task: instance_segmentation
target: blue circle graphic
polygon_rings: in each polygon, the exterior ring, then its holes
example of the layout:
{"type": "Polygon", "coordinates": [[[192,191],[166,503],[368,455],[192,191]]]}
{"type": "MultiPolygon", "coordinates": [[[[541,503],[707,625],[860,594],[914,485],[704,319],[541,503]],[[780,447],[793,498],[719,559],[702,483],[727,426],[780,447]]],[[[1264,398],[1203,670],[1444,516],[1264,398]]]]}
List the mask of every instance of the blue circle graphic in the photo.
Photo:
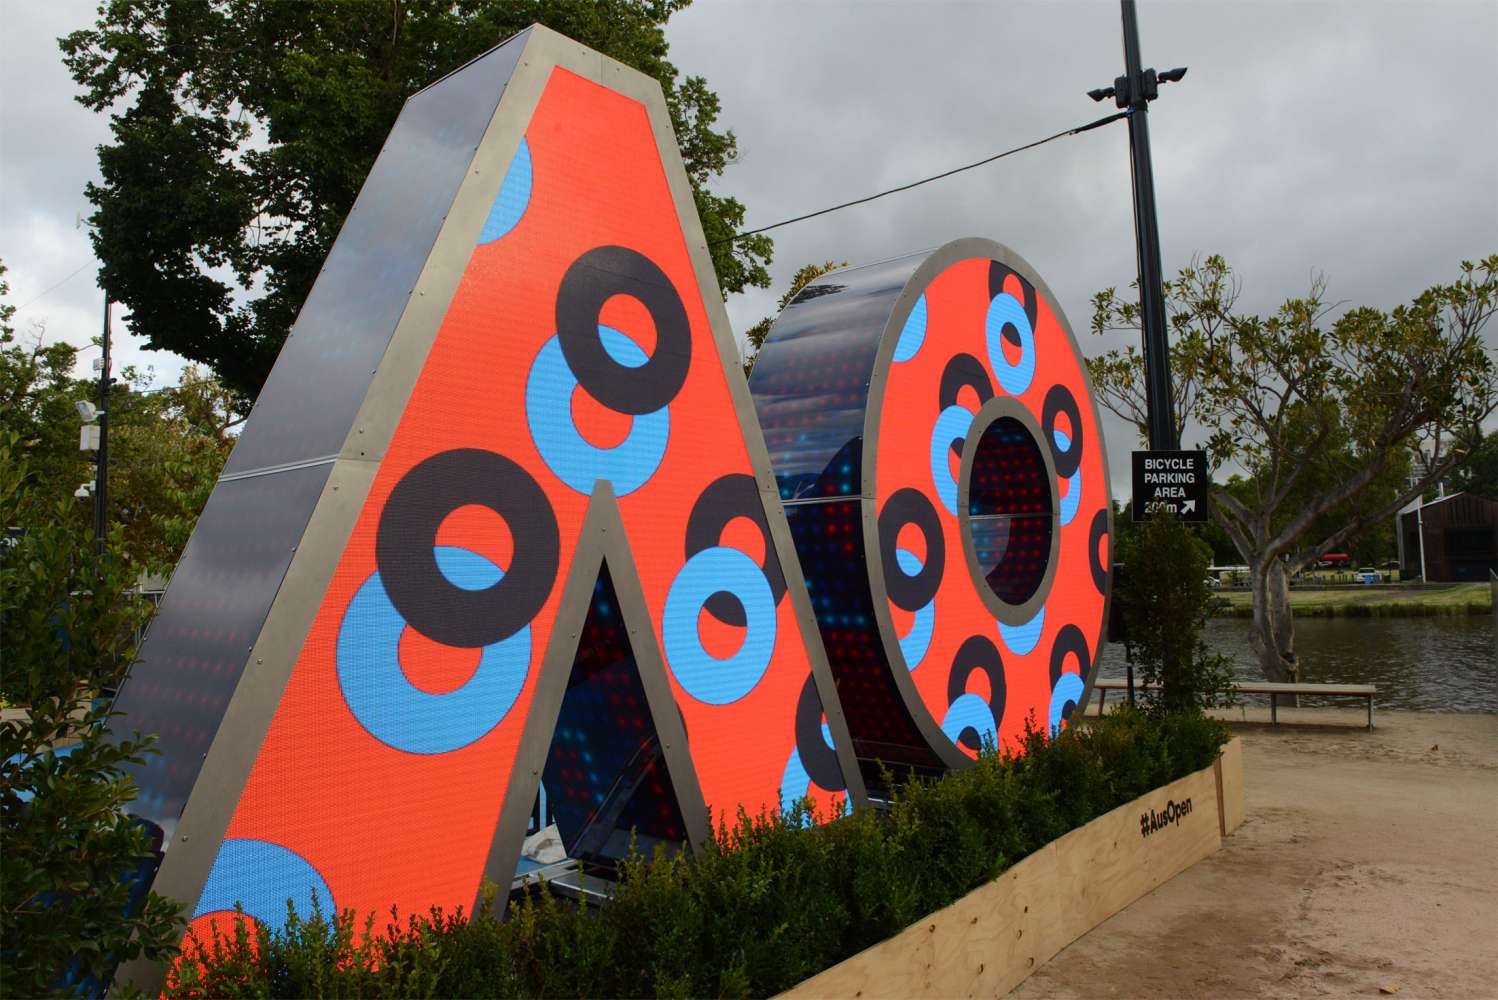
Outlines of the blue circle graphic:
{"type": "Polygon", "coordinates": [[[1001,387],[1011,395],[1021,395],[1028,389],[1034,377],[1036,365],[1034,333],[1022,304],[1010,293],[999,293],[990,303],[986,317],[986,341],[989,360],[1001,387]],[[1003,328],[1007,325],[1015,326],[1020,339],[1021,358],[1017,364],[1011,365],[1005,357],[1003,349],[1003,328]]]}
{"type": "Polygon", "coordinates": [[[703,549],[686,561],[668,590],[662,621],[662,642],[669,669],[690,696],[706,704],[723,705],[737,701],[752,691],[766,672],[774,650],[777,627],[775,601],[768,581],[759,565],[742,550],[719,546],[703,549]],[[698,616],[709,597],[719,592],[729,593],[743,605],[747,632],[740,650],[725,659],[717,659],[703,648],[698,631],[698,616]]]}
{"type": "MultiPolygon", "coordinates": [[[[653,476],[666,452],[669,439],[669,407],[631,418],[632,426],[624,441],[610,448],[600,448],[584,440],[572,417],[572,398],[579,382],[566,362],[558,338],[552,337],[541,349],[533,363],[527,380],[525,406],[528,428],[540,454],[550,470],[565,484],[583,495],[590,495],[597,479],[611,480],[617,496],[624,496],[639,488],[653,476]]],[[[632,339],[615,329],[599,325],[600,338],[607,353],[621,364],[634,368],[645,364],[649,357],[632,339]]]]}
{"type": "Polygon", "coordinates": [[[331,919],[337,912],[334,900],[325,880],[311,863],[286,847],[266,841],[247,838],[225,838],[221,843],[193,913],[194,919],[209,913],[234,910],[239,904],[246,914],[270,929],[282,929],[288,917],[287,900],[291,901],[300,917],[307,920],[314,911],[314,900],[324,916],[331,919]]]}
{"type": "Polygon", "coordinates": [[[1052,694],[1049,709],[1049,733],[1053,736],[1060,730],[1063,720],[1063,711],[1066,703],[1071,702],[1079,706],[1085,685],[1081,677],[1077,674],[1063,673],[1057,682],[1052,694]]]}
{"type": "Polygon", "coordinates": [[[966,437],[972,425],[973,414],[962,406],[953,405],[942,410],[937,419],[932,434],[930,450],[930,465],[934,487],[938,497],[949,514],[956,516],[958,486],[951,473],[948,456],[953,442],[966,437]]]}
{"type": "MultiPolygon", "coordinates": [[[[528,674],[531,656],[531,631],[529,625],[506,639],[482,648],[481,659],[472,677],[458,689],[438,695],[419,690],[405,677],[399,661],[399,641],[407,624],[389,598],[377,571],[358,589],[341,623],[336,645],[336,669],[340,688],[351,713],[372,736],[390,747],[410,753],[433,754],[449,752],[475,742],[499,724],[514,705],[528,674]]],[[[488,588],[504,576],[502,570],[484,557],[462,548],[439,546],[434,550],[440,571],[458,588],[473,590],[488,588]]]]}
{"type": "Polygon", "coordinates": [[[927,329],[927,303],[924,295],[920,295],[902,329],[896,344],[893,356],[894,363],[907,361],[915,356],[923,344],[927,329]]]}
{"type": "MultiPolygon", "coordinates": [[[[812,784],[811,779],[804,766],[798,749],[793,749],[787,762],[779,792],[779,806],[782,813],[787,813],[795,803],[809,794],[812,784]]],[[[821,726],[822,738],[829,749],[834,748],[829,726],[824,722],[821,726]]],[[[850,815],[852,810],[851,798],[844,794],[843,805],[843,815],[850,815]]]]}
{"type": "Polygon", "coordinates": [[[988,704],[980,696],[970,693],[961,694],[951,703],[941,724],[942,731],[952,743],[957,743],[963,731],[970,728],[977,732],[981,744],[985,736],[990,736],[997,744],[997,728],[996,721],[988,704]]]}
{"type": "MultiPolygon", "coordinates": [[[[1060,499],[1059,512],[1059,524],[1064,527],[1072,521],[1079,508],[1082,490],[1082,473],[1080,465],[1068,480],[1068,493],[1060,499]]],[[[1070,450],[1071,440],[1065,432],[1059,429],[1053,429],[1052,434],[1058,448],[1064,453],[1070,450]]]]}
{"type": "Polygon", "coordinates": [[[1018,656],[1027,655],[1037,646],[1043,630],[1045,609],[1043,605],[1031,620],[1020,625],[1013,626],[1000,622],[998,628],[1002,641],[1011,652],[1018,656]]]}
{"type": "MultiPolygon", "coordinates": [[[[934,599],[915,612],[910,632],[897,640],[908,670],[912,671],[921,664],[929,648],[934,631],[934,599]]],[[[914,553],[902,548],[896,548],[896,555],[900,568],[907,576],[914,577],[922,570],[924,564],[914,553]]]]}
{"type": "Polygon", "coordinates": [[[481,245],[500,239],[517,225],[528,207],[532,189],[532,162],[527,140],[523,138],[507,171],[500,190],[493,204],[477,242],[481,245]]]}

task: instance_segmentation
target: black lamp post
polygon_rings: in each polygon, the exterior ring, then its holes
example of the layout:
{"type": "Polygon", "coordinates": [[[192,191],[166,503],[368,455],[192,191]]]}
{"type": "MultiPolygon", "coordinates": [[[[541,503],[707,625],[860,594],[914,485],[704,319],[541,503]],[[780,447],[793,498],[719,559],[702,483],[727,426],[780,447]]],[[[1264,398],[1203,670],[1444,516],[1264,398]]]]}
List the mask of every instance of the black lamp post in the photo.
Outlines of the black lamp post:
{"type": "Polygon", "coordinates": [[[1150,446],[1157,450],[1174,450],[1179,448],[1175,430],[1158,229],[1147,120],[1148,102],[1158,97],[1159,84],[1180,81],[1188,70],[1184,67],[1158,73],[1152,68],[1142,70],[1135,0],[1121,0],[1125,66],[1125,75],[1116,78],[1112,87],[1089,90],[1088,95],[1097,102],[1113,96],[1118,108],[1128,108],[1134,205],[1150,446]]]}
{"type": "Polygon", "coordinates": [[[107,527],[108,454],[109,402],[111,379],[110,349],[111,345],[111,326],[110,315],[112,303],[106,291],[102,330],[102,360],[98,388],[99,400],[98,405],[99,445],[96,453],[95,502],[95,552],[101,559],[105,550],[105,539],[107,527]]]}

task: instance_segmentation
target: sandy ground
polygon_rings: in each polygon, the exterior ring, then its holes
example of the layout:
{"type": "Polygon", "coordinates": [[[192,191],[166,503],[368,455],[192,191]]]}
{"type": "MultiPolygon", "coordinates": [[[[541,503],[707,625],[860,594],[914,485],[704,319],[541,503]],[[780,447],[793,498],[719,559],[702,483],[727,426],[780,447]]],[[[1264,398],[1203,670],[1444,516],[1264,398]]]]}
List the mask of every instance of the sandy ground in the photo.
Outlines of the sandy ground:
{"type": "Polygon", "coordinates": [[[1245,743],[1246,822],[1216,853],[1074,942],[1010,995],[1016,997],[1276,997],[1381,996],[1498,998],[1498,716],[1381,712],[1374,733],[1358,728],[1366,715],[1355,710],[1281,709],[1281,717],[1298,723],[1273,728],[1257,723],[1253,708],[1233,724],[1245,743]]]}

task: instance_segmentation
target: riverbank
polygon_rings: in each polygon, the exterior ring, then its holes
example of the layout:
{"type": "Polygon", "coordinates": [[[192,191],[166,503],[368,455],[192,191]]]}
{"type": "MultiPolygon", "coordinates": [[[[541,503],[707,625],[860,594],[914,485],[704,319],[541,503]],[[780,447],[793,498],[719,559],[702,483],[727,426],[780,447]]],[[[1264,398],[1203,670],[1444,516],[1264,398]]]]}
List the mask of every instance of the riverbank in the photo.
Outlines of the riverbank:
{"type": "MultiPolygon", "coordinates": [[[[1373,585],[1340,589],[1291,589],[1290,604],[1293,617],[1407,617],[1491,615],[1493,611],[1492,587],[1485,583],[1463,583],[1441,588],[1410,589],[1398,586],[1373,585]]],[[[1246,591],[1223,591],[1219,596],[1223,603],[1219,612],[1222,617],[1252,618],[1252,594],[1246,591]]]]}
{"type": "Polygon", "coordinates": [[[1249,708],[1223,713],[1244,741],[1247,821],[1218,852],[1077,940],[1011,994],[1019,998],[1368,996],[1453,997],[1491,996],[1498,977],[1498,716],[1381,711],[1374,732],[1362,730],[1360,709],[1281,709],[1295,724],[1270,728],[1265,710],[1249,708]]]}

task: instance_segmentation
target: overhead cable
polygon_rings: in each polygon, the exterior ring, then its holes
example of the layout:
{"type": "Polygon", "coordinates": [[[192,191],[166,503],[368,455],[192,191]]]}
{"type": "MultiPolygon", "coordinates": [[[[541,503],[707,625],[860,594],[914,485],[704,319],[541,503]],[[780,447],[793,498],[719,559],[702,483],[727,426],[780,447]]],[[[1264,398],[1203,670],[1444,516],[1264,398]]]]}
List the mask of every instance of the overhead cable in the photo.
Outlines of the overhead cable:
{"type": "Polygon", "coordinates": [[[1020,152],[1035,148],[1050,142],[1094,129],[1129,116],[1130,110],[1124,110],[1076,127],[1059,132],[1038,140],[997,153],[980,160],[861,198],[828,207],[768,225],[738,233],[731,237],[711,242],[713,246],[736,242],[747,237],[847,208],[859,205],[893,194],[901,192],[985,165],[1020,152]]]}

